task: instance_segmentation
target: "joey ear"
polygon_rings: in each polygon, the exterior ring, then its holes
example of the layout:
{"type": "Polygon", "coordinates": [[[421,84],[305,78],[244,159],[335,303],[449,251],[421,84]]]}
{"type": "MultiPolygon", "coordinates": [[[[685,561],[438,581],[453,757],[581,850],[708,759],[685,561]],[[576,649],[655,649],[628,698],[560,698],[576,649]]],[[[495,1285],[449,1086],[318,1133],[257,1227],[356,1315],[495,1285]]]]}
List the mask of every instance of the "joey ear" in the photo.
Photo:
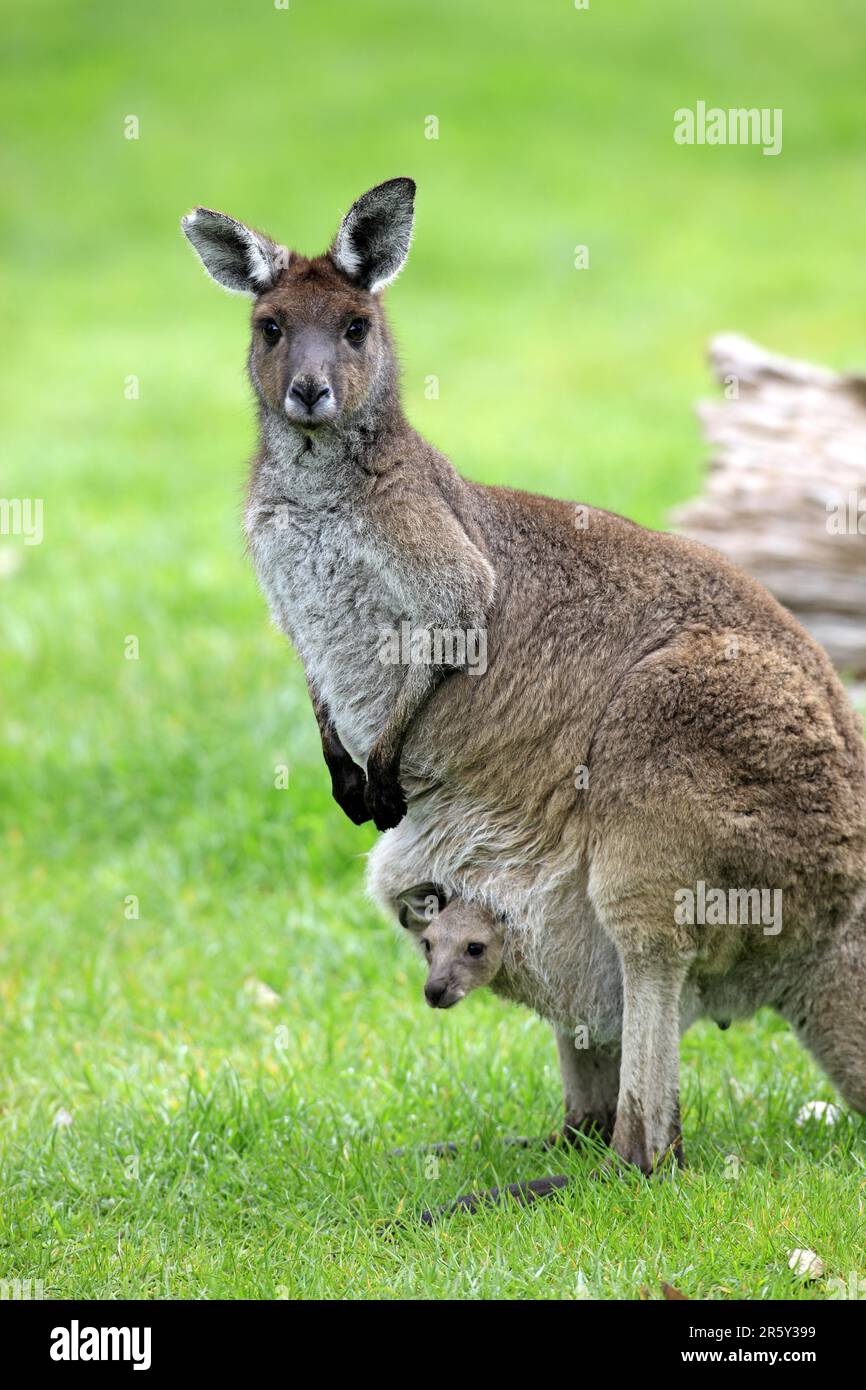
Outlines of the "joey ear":
{"type": "Polygon", "coordinates": [[[407,890],[397,896],[398,916],[401,925],[410,930],[421,930],[431,922],[446,905],[447,900],[441,889],[431,883],[424,883],[407,890]]]}
{"type": "Polygon", "coordinates": [[[359,198],[343,219],[330,253],[335,264],[346,276],[361,287],[375,293],[396,277],[407,258],[413,229],[415,184],[411,178],[396,178],[374,187],[359,198]]]}
{"type": "Polygon", "coordinates": [[[199,206],[181,220],[182,230],[193,246],[211,277],[228,290],[254,296],[272,287],[282,270],[288,265],[289,255],[287,249],[226,214],[199,206]]]}

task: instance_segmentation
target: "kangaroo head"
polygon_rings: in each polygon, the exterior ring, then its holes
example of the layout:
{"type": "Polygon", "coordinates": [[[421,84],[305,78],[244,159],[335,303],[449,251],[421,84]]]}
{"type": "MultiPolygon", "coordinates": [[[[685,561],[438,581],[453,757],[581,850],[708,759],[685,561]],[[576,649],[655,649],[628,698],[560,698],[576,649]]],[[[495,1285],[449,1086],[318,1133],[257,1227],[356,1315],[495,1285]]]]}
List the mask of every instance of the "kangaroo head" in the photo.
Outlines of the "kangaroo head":
{"type": "Polygon", "coordinates": [[[432,884],[422,884],[401,894],[397,900],[399,920],[412,934],[428,965],[425,997],[432,1008],[450,1008],[473,990],[491,983],[498,971],[502,960],[504,932],[502,924],[486,909],[458,898],[446,904],[443,894],[432,884]]]}
{"type": "Polygon", "coordinates": [[[312,259],[291,251],[223,213],[199,207],[182,219],[182,227],[211,277],[228,290],[253,297],[249,372],[263,410],[277,426],[310,435],[364,417],[388,400],[397,383],[394,356],[379,293],[398,274],[407,257],[412,233],[415,184],[410,178],[397,178],[369,190],[349,209],[328,252],[312,259]]]}

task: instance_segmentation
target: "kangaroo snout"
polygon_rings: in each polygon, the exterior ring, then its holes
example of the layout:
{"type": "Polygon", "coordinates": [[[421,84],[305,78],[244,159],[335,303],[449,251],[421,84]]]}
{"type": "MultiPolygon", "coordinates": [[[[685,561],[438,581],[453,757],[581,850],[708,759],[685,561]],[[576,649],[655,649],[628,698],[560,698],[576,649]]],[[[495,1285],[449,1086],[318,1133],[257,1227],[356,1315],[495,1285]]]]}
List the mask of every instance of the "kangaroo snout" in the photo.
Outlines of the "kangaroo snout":
{"type": "Polygon", "coordinates": [[[287,415],[301,423],[308,424],[319,423],[333,413],[333,394],[330,384],[324,376],[310,373],[298,373],[292,379],[286,398],[285,406],[287,415]]]}
{"type": "Polygon", "coordinates": [[[463,996],[463,992],[459,990],[451,990],[448,979],[428,979],[424,991],[427,1003],[434,1008],[449,1008],[459,1001],[463,996]]]}

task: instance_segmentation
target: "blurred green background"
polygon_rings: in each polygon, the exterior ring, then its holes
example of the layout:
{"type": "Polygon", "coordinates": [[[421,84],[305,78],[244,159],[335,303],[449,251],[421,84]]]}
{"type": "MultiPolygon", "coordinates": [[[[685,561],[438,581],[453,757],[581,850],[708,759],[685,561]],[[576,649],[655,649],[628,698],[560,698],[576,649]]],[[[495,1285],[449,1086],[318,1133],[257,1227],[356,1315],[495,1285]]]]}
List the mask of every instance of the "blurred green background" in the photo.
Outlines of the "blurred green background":
{"type": "MultiPolygon", "coordinates": [[[[254,420],[244,369],[248,307],[209,284],[177,229],[180,214],[198,202],[228,211],[308,253],[322,251],[351,200],[376,181],[408,173],[418,181],[417,232],[407,271],[387,296],[402,356],[407,413],[469,476],[586,500],[654,525],[700,485],[703,455],[691,404],[709,385],[702,359],[709,334],[735,328],[775,349],[848,369],[866,366],[864,11],[858,0],[731,0],[726,6],[526,0],[329,0],[68,3],[2,0],[2,421],[0,496],[44,499],[44,544],[0,536],[1,1133],[4,1169],[0,1278],[41,1278],[49,1296],[633,1296],[662,1277],[698,1296],[827,1296],[828,1285],[797,1285],[786,1266],[791,1247],[817,1248],[831,1276],[862,1268],[863,1140],[853,1121],[816,1134],[792,1126],[800,1103],[833,1093],[784,1029],[769,1017],[722,1035],[700,1027],[685,1040],[685,1132],[693,1164],[675,1191],[593,1183],[543,1209],[379,1240],[374,1221],[491,1182],[533,1175],[544,1160],[502,1147],[505,1131],[545,1132],[558,1117],[558,1081],[548,1029],[527,1015],[482,996],[444,1018],[423,1007],[420,967],[362,899],[362,856],[373,841],[332,805],[299,664],[270,626],[241,546],[240,509],[254,420]],[[672,112],[697,102],[784,109],[784,152],[675,145],[672,112]],[[388,1160],[388,1145],[475,1134],[481,1147],[434,1174],[424,1159],[388,1160]],[[589,246],[589,269],[573,268],[579,244],[589,246]],[[277,766],[289,766],[288,789],[274,788],[277,766]]],[[[596,1161],[568,1159],[579,1179],[596,1161]]]]}

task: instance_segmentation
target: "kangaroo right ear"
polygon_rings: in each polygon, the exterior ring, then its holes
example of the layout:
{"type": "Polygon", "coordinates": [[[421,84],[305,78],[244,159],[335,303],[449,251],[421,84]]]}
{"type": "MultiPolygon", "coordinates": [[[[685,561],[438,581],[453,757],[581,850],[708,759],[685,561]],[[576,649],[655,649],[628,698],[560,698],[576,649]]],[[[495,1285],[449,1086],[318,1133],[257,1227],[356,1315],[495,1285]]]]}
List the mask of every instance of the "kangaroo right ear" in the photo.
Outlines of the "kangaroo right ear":
{"type": "Polygon", "coordinates": [[[371,189],[357,200],[343,219],[330,253],[335,264],[349,279],[372,293],[376,293],[396,277],[402,268],[408,254],[413,229],[415,184],[411,178],[395,178],[371,189]]]}
{"type": "Polygon", "coordinates": [[[399,921],[402,926],[410,930],[418,930],[429,924],[447,904],[447,900],[441,890],[431,883],[425,883],[416,886],[400,894],[397,899],[399,921]]]}
{"type": "Polygon", "coordinates": [[[289,254],[286,248],[223,213],[199,206],[183,218],[180,225],[211,277],[228,290],[254,296],[272,287],[281,272],[288,264],[289,254]]]}

